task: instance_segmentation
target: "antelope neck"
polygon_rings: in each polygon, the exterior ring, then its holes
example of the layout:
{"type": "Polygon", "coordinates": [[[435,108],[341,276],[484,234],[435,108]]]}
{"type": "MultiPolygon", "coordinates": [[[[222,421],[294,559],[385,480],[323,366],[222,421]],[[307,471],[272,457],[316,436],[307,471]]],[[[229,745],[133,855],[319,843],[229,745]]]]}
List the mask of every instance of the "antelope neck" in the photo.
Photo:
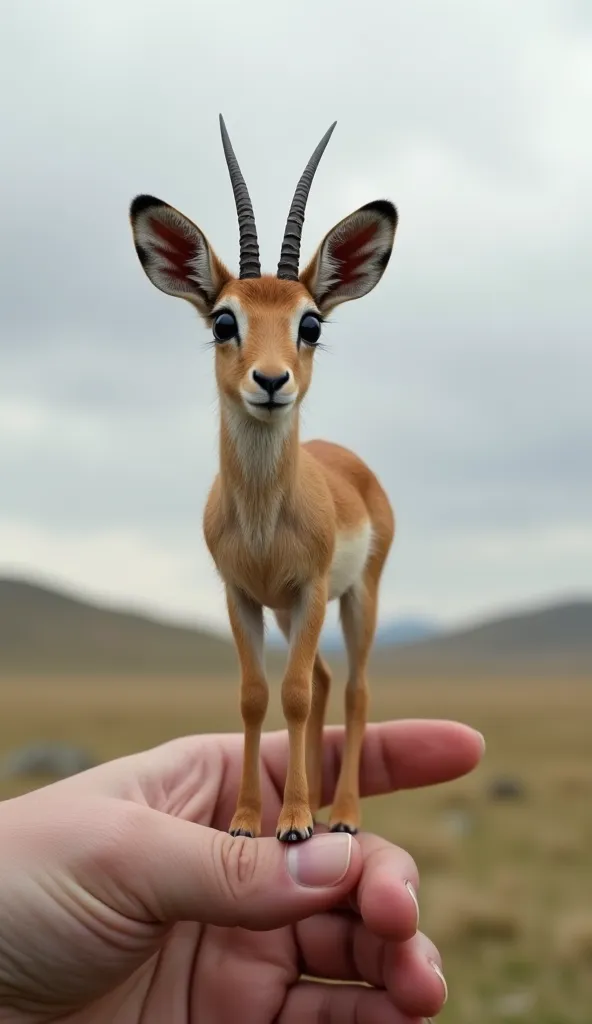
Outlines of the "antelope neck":
{"type": "Polygon", "coordinates": [[[227,498],[236,498],[240,495],[241,499],[260,505],[267,495],[273,494],[273,504],[277,502],[279,496],[288,497],[296,484],[299,459],[299,411],[294,408],[286,418],[274,423],[261,422],[236,409],[226,402],[222,402],[220,429],[220,475],[223,491],[227,498]]]}

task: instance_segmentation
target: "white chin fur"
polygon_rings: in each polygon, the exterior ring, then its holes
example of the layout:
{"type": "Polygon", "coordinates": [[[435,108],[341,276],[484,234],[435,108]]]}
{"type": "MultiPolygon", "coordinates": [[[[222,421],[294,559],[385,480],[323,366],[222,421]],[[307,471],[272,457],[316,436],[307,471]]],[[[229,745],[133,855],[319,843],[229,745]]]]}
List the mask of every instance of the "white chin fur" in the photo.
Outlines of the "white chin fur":
{"type": "Polygon", "coordinates": [[[241,391],[241,397],[244,409],[251,417],[261,422],[270,423],[281,421],[285,421],[286,417],[290,414],[296,403],[297,394],[278,396],[278,405],[271,410],[266,407],[264,402],[257,402],[259,396],[247,391],[241,391]]]}
{"type": "Polygon", "coordinates": [[[294,407],[294,402],[285,403],[270,410],[264,404],[255,404],[243,398],[243,405],[246,412],[253,418],[261,422],[271,423],[285,420],[291,413],[294,407]]]}

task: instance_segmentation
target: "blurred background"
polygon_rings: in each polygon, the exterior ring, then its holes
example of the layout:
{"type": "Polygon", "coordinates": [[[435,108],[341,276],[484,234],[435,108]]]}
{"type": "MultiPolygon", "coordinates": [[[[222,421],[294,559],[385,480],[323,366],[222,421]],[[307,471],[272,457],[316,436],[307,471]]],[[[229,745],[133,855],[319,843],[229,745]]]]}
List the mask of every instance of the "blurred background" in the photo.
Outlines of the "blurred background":
{"type": "MultiPolygon", "coordinates": [[[[586,0],[501,0],[497,3],[303,0],[293,9],[269,2],[167,3],[4,0],[0,17],[1,230],[0,323],[0,798],[188,730],[240,729],[236,658],[228,635],[223,594],[201,537],[201,512],[217,463],[217,415],[209,336],[186,304],[170,300],[148,285],[134,252],[126,211],[136,192],[155,193],[197,222],[231,269],[239,265],[236,214],[219,136],[218,113],[223,113],[255,206],[264,269],[275,270],[288,206],[301,169],[331,121],[339,121],[310,193],[303,243],[303,265],[331,226],[359,205],[383,195],[397,203],[400,220],[392,261],[376,292],[333,313],[303,415],[304,436],[323,436],[355,448],[380,476],[397,510],[398,535],[385,577],[372,674],[372,718],[439,716],[464,720],[485,732],[488,754],[476,774],[451,785],[367,802],[365,824],[409,849],[422,869],[422,927],[441,945],[451,998],[440,1019],[449,1024],[589,1024],[592,1001],[592,908],[590,901],[592,762],[592,296],[592,5],[586,0]]],[[[344,667],[335,609],[330,610],[323,642],[335,672],[330,720],[342,721],[344,667]]],[[[271,625],[269,667],[275,689],[267,725],[282,725],[277,687],[285,653],[271,625]]]]}

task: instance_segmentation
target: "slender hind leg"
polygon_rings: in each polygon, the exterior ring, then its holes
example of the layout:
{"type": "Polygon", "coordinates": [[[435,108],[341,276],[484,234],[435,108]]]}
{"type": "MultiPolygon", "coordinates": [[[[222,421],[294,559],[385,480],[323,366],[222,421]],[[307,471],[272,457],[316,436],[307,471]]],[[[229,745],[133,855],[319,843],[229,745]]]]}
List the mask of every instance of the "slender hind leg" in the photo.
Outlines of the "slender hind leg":
{"type": "MultiPolygon", "coordinates": [[[[313,686],[311,710],[307,725],[306,744],[306,758],[310,808],[313,815],[317,814],[322,805],[322,769],[323,747],[323,731],[327,704],[331,682],[331,672],[325,660],[317,649],[313,670],[313,686]]],[[[290,633],[290,613],[285,611],[277,611],[275,615],[278,625],[289,642],[290,633]]]]}
{"type": "Polygon", "coordinates": [[[323,731],[327,704],[331,682],[331,671],[318,650],[315,659],[313,674],[313,689],[311,711],[307,727],[307,774],[309,782],[309,798],[311,810],[314,817],[322,806],[323,731]]]}
{"type": "Polygon", "coordinates": [[[359,584],[347,592],[340,600],[340,615],[348,657],[349,672],[345,695],[346,727],[343,758],[329,822],[331,830],[355,833],[360,825],[359,774],[361,754],[368,712],[369,692],[367,678],[367,665],[376,629],[379,575],[369,566],[359,584]]]}

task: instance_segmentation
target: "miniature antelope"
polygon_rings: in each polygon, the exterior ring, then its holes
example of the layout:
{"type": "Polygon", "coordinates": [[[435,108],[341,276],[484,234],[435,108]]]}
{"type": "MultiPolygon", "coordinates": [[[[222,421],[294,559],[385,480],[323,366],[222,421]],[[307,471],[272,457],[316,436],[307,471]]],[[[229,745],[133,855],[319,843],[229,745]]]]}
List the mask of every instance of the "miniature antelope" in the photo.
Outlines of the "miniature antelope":
{"type": "Polygon", "coordinates": [[[349,667],[345,699],[346,731],[343,758],[329,822],[331,830],[356,833],[360,823],[358,774],[368,705],[367,665],[375,633],[380,578],[394,537],[395,518],[386,494],[372,471],[351,451],[325,440],[299,441],[299,410],[310,386],[315,351],[326,315],[340,303],[362,297],[376,287],[390,259],[398,218],[396,208],[385,199],[368,203],[341,221],[327,234],[306,269],[299,273],[299,252],[307,198],[318,163],[334,129],[334,123],[315,150],[300,179],[289,212],[276,275],[262,275],[253,207],[221,115],[222,143],[236,203],[240,238],[240,271],[237,279],[221,262],[202,231],[176,209],[151,195],[139,195],[131,203],[130,217],[137,254],[148,279],[161,291],[192,302],[213,334],[220,413],[219,469],[208,498],[202,523],[206,544],[225,586],[228,614],[240,664],[244,747],[242,779],[230,833],[254,838],[261,834],[260,739],[269,699],[263,659],[264,608],[272,609],[290,647],[280,696],[290,739],[283,805],[277,824],[277,838],[285,842],[307,840],[313,833],[314,815],[322,805],[322,737],[331,673],[317,649],[328,602],[338,598],[349,667]]]}

